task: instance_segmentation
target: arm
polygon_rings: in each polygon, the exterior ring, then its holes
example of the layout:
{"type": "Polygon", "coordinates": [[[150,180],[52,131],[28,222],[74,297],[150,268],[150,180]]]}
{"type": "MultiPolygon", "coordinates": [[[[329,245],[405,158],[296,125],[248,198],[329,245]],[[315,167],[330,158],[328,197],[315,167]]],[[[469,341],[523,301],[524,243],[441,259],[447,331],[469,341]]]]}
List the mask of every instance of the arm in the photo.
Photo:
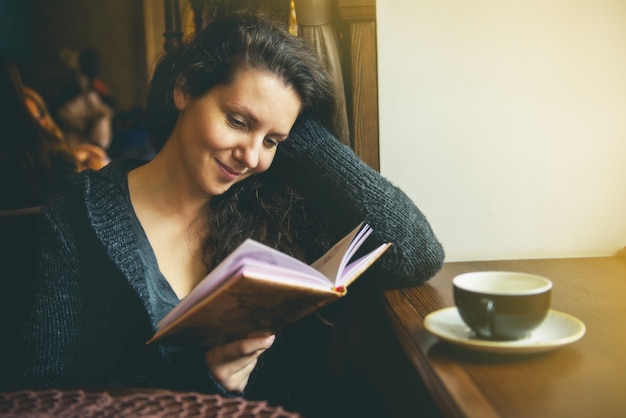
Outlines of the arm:
{"type": "Polygon", "coordinates": [[[296,122],[287,141],[280,144],[274,164],[276,170],[304,195],[318,203],[326,214],[347,230],[364,219],[375,229],[373,236],[377,242],[389,241],[394,244],[373,268],[380,287],[401,287],[419,284],[433,276],[441,267],[444,257],[444,253],[427,220],[407,195],[358,158],[350,148],[340,143],[320,124],[312,120],[306,119],[296,122]]]}
{"type": "Polygon", "coordinates": [[[80,296],[78,281],[79,267],[74,258],[68,255],[75,251],[70,240],[60,238],[64,233],[63,229],[49,213],[45,212],[40,229],[41,242],[40,246],[39,272],[33,284],[33,299],[23,329],[25,347],[21,353],[19,378],[26,387],[60,386],[74,383],[71,376],[79,370],[72,370],[76,362],[83,325],[81,319],[85,313],[84,301],[80,296]]]}
{"type": "Polygon", "coordinates": [[[120,386],[131,387],[165,387],[182,390],[200,390],[213,393],[225,391],[209,376],[202,350],[180,350],[176,353],[170,353],[155,346],[149,346],[144,343],[152,333],[152,325],[145,309],[136,294],[108,259],[106,253],[99,250],[89,238],[91,232],[79,212],[73,209],[81,206],[75,202],[44,212],[40,234],[42,238],[38,276],[34,284],[34,296],[29,314],[23,328],[23,349],[17,353],[19,366],[16,378],[12,385],[17,388],[120,386]]]}

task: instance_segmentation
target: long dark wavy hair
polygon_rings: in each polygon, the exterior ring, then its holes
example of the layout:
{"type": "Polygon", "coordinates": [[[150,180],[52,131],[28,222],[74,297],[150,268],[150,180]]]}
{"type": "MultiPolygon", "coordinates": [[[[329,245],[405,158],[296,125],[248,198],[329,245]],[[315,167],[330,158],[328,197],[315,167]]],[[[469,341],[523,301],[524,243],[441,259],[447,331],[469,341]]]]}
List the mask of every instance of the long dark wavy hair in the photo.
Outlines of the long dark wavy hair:
{"type": "MultiPolygon", "coordinates": [[[[158,153],[172,132],[179,114],[173,99],[174,88],[178,87],[192,98],[199,98],[217,85],[226,85],[231,82],[236,72],[242,69],[260,70],[278,76],[285,84],[294,88],[302,103],[301,117],[314,116],[328,127],[331,115],[333,91],[329,76],[318,60],[317,55],[303,40],[290,34],[285,25],[266,14],[242,12],[217,19],[177,49],[167,52],[158,63],[151,81],[146,106],[146,125],[152,144],[158,153]]],[[[246,238],[251,237],[309,262],[327,245],[327,239],[320,232],[325,228],[313,214],[312,205],[291,187],[270,168],[267,172],[256,175],[234,185],[224,194],[213,198],[207,206],[203,226],[206,230],[203,246],[204,261],[208,269],[212,268],[246,238]]]]}

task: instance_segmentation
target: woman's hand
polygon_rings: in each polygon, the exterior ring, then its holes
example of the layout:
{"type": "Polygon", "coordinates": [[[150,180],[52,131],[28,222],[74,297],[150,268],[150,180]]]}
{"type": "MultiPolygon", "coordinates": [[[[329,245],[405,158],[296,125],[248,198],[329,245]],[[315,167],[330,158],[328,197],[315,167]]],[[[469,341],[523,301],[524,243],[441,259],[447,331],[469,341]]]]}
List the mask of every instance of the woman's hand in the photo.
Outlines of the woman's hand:
{"type": "Polygon", "coordinates": [[[213,376],[227,391],[234,392],[243,392],[247,384],[250,375],[256,365],[258,356],[261,354],[273,344],[275,336],[270,337],[252,338],[237,341],[221,346],[216,347],[207,352],[205,357],[207,365],[213,376]]]}

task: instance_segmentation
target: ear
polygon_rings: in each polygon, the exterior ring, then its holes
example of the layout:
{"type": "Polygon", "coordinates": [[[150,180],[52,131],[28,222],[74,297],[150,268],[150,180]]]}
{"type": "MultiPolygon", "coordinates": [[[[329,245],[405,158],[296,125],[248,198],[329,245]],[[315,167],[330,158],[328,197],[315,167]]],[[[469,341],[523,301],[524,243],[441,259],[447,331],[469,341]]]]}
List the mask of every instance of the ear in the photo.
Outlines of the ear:
{"type": "Polygon", "coordinates": [[[188,100],[188,95],[185,93],[183,91],[179,85],[178,85],[174,87],[174,90],[173,95],[175,107],[180,111],[184,109],[188,100]]]}

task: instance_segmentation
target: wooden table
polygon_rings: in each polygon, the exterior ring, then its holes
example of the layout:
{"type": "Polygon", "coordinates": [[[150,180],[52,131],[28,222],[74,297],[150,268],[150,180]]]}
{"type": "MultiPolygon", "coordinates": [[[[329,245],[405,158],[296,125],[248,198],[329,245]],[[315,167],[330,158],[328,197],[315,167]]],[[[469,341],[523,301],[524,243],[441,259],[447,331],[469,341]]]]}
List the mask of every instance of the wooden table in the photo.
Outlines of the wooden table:
{"type": "Polygon", "coordinates": [[[400,344],[410,363],[425,385],[441,415],[445,417],[595,417],[626,417],[626,257],[613,257],[502,261],[485,261],[446,263],[441,272],[425,285],[414,288],[386,291],[384,295],[385,310],[400,344]],[[453,305],[452,280],[454,276],[465,272],[486,270],[518,271],[544,275],[553,281],[552,308],[573,315],[586,323],[586,334],[581,340],[553,351],[530,355],[490,354],[467,350],[440,341],[423,328],[423,319],[430,312],[453,305]]]}

